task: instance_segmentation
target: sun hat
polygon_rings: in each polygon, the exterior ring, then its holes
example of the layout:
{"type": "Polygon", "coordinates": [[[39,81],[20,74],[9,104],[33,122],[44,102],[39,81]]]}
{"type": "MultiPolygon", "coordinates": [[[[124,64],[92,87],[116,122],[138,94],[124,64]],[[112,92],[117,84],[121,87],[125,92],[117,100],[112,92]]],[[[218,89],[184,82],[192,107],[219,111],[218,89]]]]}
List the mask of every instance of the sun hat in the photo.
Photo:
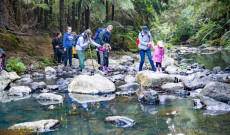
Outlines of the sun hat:
{"type": "Polygon", "coordinates": [[[164,43],[162,41],[158,41],[157,44],[160,45],[158,46],[163,48],[164,47],[164,43]]]}
{"type": "Polygon", "coordinates": [[[144,31],[149,31],[148,27],[147,26],[143,26],[142,29],[144,31]]]}

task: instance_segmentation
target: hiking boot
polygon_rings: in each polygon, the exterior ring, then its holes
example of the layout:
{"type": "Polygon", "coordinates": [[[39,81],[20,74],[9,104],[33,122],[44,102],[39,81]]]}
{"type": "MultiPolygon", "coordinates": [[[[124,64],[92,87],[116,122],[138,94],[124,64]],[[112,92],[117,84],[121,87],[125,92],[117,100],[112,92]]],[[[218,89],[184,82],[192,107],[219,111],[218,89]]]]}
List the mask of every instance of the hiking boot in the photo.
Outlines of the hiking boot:
{"type": "Polygon", "coordinates": [[[106,69],[106,67],[104,65],[102,71],[105,71],[106,69]]]}
{"type": "Polygon", "coordinates": [[[111,71],[109,67],[106,68],[107,71],[111,71]]]}

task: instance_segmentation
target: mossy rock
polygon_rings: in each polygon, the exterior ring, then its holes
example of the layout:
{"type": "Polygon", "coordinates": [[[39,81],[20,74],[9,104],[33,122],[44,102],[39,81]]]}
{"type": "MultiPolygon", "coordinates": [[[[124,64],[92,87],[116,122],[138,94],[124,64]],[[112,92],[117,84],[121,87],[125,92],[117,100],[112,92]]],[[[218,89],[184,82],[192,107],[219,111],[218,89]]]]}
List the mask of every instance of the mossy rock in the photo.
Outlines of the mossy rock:
{"type": "Polygon", "coordinates": [[[5,49],[3,50],[11,51],[17,48],[21,48],[19,47],[23,46],[24,43],[22,39],[12,34],[10,34],[0,33],[0,48],[5,49]]]}
{"type": "Polygon", "coordinates": [[[0,130],[0,135],[30,135],[39,134],[36,132],[28,131],[18,130],[0,130]]]}

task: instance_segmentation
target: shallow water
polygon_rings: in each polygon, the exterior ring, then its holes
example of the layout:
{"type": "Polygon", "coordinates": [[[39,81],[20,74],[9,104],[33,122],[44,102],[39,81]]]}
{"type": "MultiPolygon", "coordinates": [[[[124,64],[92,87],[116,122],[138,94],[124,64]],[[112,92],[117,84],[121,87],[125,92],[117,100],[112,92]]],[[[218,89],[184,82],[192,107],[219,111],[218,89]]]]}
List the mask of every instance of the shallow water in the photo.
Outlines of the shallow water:
{"type": "Polygon", "coordinates": [[[136,97],[130,98],[116,97],[115,99],[108,101],[94,103],[80,104],[75,101],[68,98],[68,93],[58,93],[66,97],[64,103],[57,105],[62,108],[59,110],[45,110],[48,106],[40,105],[33,96],[27,99],[5,103],[0,103],[1,108],[0,113],[0,129],[5,129],[16,123],[46,119],[57,119],[62,123],[58,130],[51,132],[45,134],[50,135],[55,135],[74,134],[78,135],[91,134],[145,134],[143,135],[152,134],[161,134],[163,135],[171,133],[173,134],[177,133],[192,134],[207,134],[211,133],[216,134],[228,134],[230,131],[230,113],[216,116],[204,115],[202,110],[197,110],[193,109],[193,103],[190,98],[179,98],[163,101],[163,96],[162,96],[160,105],[144,105],[139,102],[136,97]],[[136,123],[133,127],[127,128],[118,128],[104,122],[105,116],[111,116],[116,115],[126,116],[136,121],[136,123]],[[69,112],[73,110],[74,105],[76,105],[75,115],[70,115],[69,112]],[[166,113],[170,113],[174,111],[178,111],[178,115],[166,115],[166,113]]]}
{"type": "Polygon", "coordinates": [[[223,71],[226,67],[230,66],[230,49],[226,50],[222,50],[212,54],[192,54],[194,53],[188,54],[180,54],[179,56],[188,60],[188,63],[192,64],[193,63],[199,63],[204,64],[205,68],[208,69],[212,70],[214,68],[212,67],[220,66],[222,69],[223,71]]]}
{"type": "MultiPolygon", "coordinates": [[[[177,134],[182,133],[188,135],[202,134],[203,135],[226,135],[230,133],[230,113],[212,116],[212,115],[204,114],[204,110],[197,110],[193,109],[193,104],[192,97],[183,98],[172,95],[160,95],[160,101],[161,101],[159,105],[146,105],[142,104],[138,101],[136,96],[129,98],[118,96],[111,100],[91,103],[84,103],[83,99],[78,98],[77,102],[70,98],[68,93],[56,93],[65,97],[64,103],[55,105],[61,108],[58,110],[45,110],[50,105],[41,105],[35,98],[37,94],[35,93],[29,98],[17,101],[13,101],[6,103],[0,103],[0,130],[6,129],[16,123],[20,123],[45,119],[56,119],[60,121],[61,125],[58,130],[46,133],[43,134],[48,135],[90,135],[111,134],[128,135],[126,134],[139,135],[151,135],[158,134],[156,135],[177,134]],[[104,121],[107,116],[112,116],[115,115],[126,116],[136,121],[136,123],[133,127],[127,128],[121,128],[105,123],[104,121]],[[171,115],[170,113],[177,111],[178,115],[171,115]]],[[[229,57],[230,51],[222,51],[217,53],[205,55],[203,54],[196,54],[184,55],[183,58],[191,59],[190,63],[199,62],[204,64],[206,68],[211,69],[216,66],[220,66],[224,68],[230,65],[230,61],[229,57]]],[[[38,79],[33,81],[43,81],[48,85],[55,84],[58,78],[54,80],[50,79],[38,79]]]]}

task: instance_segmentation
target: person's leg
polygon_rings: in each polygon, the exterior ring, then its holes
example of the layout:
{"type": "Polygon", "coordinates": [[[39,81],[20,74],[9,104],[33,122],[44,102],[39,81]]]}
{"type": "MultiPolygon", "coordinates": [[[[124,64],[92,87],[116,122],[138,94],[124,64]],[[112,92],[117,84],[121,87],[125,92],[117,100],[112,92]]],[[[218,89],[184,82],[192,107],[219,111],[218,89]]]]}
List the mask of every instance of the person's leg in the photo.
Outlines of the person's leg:
{"type": "Polygon", "coordinates": [[[98,64],[100,64],[100,58],[99,49],[97,52],[97,56],[98,64]]]}
{"type": "Polygon", "coordinates": [[[67,48],[64,54],[64,62],[65,68],[67,66],[68,54],[68,50],[67,48]]]}
{"type": "Polygon", "coordinates": [[[151,50],[149,48],[146,52],[151,66],[152,67],[152,71],[156,71],[155,68],[152,58],[151,54],[151,50]]]}
{"type": "Polygon", "coordinates": [[[84,55],[83,57],[83,51],[81,50],[77,50],[78,55],[79,59],[79,67],[82,69],[84,69],[84,57],[83,59],[84,55]]]}
{"type": "Polygon", "coordinates": [[[162,74],[162,65],[163,64],[159,63],[159,70],[162,74]]]}
{"type": "Polygon", "coordinates": [[[99,51],[100,59],[100,65],[103,66],[104,64],[104,62],[103,57],[104,59],[103,51],[99,51]]]}
{"type": "Polygon", "coordinates": [[[58,64],[62,63],[61,62],[62,55],[60,51],[59,50],[61,49],[57,49],[57,54],[58,60],[58,64]]]}
{"type": "Polygon", "coordinates": [[[72,59],[73,51],[72,53],[72,48],[73,47],[69,48],[69,55],[68,53],[69,57],[69,65],[72,66],[72,59]]]}
{"type": "Polygon", "coordinates": [[[139,66],[139,71],[142,71],[142,69],[145,59],[145,51],[143,50],[139,50],[139,52],[141,59],[139,66]]]}
{"type": "Polygon", "coordinates": [[[160,71],[159,70],[159,64],[160,63],[156,62],[156,72],[160,71]]]}

